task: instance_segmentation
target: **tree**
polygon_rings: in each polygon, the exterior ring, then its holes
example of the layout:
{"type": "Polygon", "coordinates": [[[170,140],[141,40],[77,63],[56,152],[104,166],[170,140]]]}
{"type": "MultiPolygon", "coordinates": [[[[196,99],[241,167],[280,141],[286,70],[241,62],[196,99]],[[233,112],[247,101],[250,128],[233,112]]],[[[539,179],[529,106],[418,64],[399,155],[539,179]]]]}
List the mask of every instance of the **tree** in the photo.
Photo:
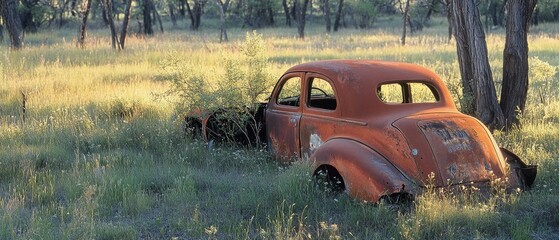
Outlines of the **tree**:
{"type": "Polygon", "coordinates": [[[230,0],[226,0],[224,3],[223,0],[216,0],[217,5],[218,5],[220,16],[220,42],[224,41],[228,41],[227,33],[226,31],[225,22],[226,12],[229,6],[230,0]]]}
{"type": "Polygon", "coordinates": [[[161,18],[156,6],[153,0],[149,0],[149,4],[151,5],[151,9],[154,16],[153,18],[157,20],[159,24],[161,33],[164,33],[164,30],[161,18]]]}
{"type": "Polygon", "coordinates": [[[504,11],[504,5],[506,1],[498,0],[488,0],[487,3],[487,7],[486,18],[491,18],[492,25],[495,26],[502,26],[503,24],[503,19],[505,14],[504,11]]]}
{"type": "Polygon", "coordinates": [[[21,0],[21,6],[19,9],[19,13],[23,29],[27,32],[36,32],[39,24],[36,21],[33,13],[39,11],[39,1],[37,0],[21,0]]]}
{"type": "Polygon", "coordinates": [[[2,16],[10,37],[10,45],[12,49],[20,49],[23,45],[23,41],[24,37],[21,22],[18,14],[17,7],[17,0],[2,0],[1,4],[2,16]]]}
{"type": "Polygon", "coordinates": [[[119,44],[121,49],[124,49],[126,36],[127,34],[127,30],[130,17],[130,13],[132,0],[126,0],[125,10],[124,14],[124,18],[122,24],[120,35],[119,44]]]}
{"type": "Polygon", "coordinates": [[[503,114],[497,100],[492,74],[487,55],[487,50],[484,31],[476,4],[476,0],[453,0],[452,5],[453,22],[455,30],[454,34],[456,41],[458,58],[462,80],[463,90],[463,94],[467,100],[463,102],[462,109],[474,113],[480,121],[487,125],[491,130],[503,126],[504,120],[503,114]],[[471,103],[463,104],[471,99],[475,100],[471,103]]]}
{"type": "Polygon", "coordinates": [[[79,47],[83,48],[85,45],[85,38],[87,34],[87,22],[93,0],[83,0],[86,1],[85,6],[86,6],[83,13],[82,14],[82,21],[80,29],[80,33],[78,39],[78,43],[79,47]]]}
{"type": "Polygon", "coordinates": [[[330,10],[330,4],[329,0],[323,0],[323,9],[325,21],[327,33],[331,31],[331,27],[330,10]]]}
{"type": "Polygon", "coordinates": [[[503,55],[503,80],[500,105],[497,100],[492,77],[487,58],[487,51],[484,34],[475,0],[462,1],[458,0],[452,0],[451,5],[455,29],[454,34],[457,44],[457,51],[462,79],[463,93],[466,101],[462,101],[463,110],[474,112],[477,117],[492,129],[497,128],[507,130],[519,122],[517,118],[518,111],[524,111],[527,96],[528,84],[528,53],[527,30],[538,0],[508,0],[506,4],[506,40],[503,55]]]}
{"type": "Polygon", "coordinates": [[[401,44],[404,45],[406,44],[406,35],[408,22],[410,21],[409,11],[410,5],[410,0],[406,0],[405,3],[405,4],[400,1],[400,5],[404,4],[403,8],[402,6],[403,18],[403,30],[401,40],[401,44]]]}
{"type": "Polygon", "coordinates": [[[106,17],[107,15],[110,30],[111,34],[111,39],[112,47],[115,49],[121,49],[120,42],[119,42],[113,17],[113,0],[101,0],[101,3],[103,7],[106,17]]]}
{"type": "Polygon", "coordinates": [[[452,11],[452,0],[443,0],[443,2],[445,6],[446,16],[448,23],[448,42],[450,42],[452,38],[453,32],[453,28],[452,11]]]}
{"type": "Polygon", "coordinates": [[[187,9],[188,12],[190,17],[191,23],[191,29],[194,30],[198,30],[200,26],[201,21],[201,17],[203,13],[203,8],[207,2],[209,0],[194,0],[194,5],[192,9],[189,4],[188,1],[185,1],[187,9]]]}
{"type": "Polygon", "coordinates": [[[300,39],[304,39],[304,30],[306,22],[306,13],[308,4],[310,0],[294,0],[294,2],[295,18],[298,32],[298,36],[300,39]]]}
{"type": "Polygon", "coordinates": [[[334,30],[335,32],[338,31],[339,28],[341,23],[341,20],[343,12],[344,0],[339,0],[338,6],[335,18],[334,25],[334,30]]]}
{"type": "Polygon", "coordinates": [[[291,27],[291,20],[289,8],[287,2],[287,0],[282,0],[282,5],[284,12],[286,20],[286,25],[290,27],[291,27]]]}
{"type": "Polygon", "coordinates": [[[505,125],[505,129],[509,129],[514,124],[518,123],[517,115],[519,110],[524,112],[527,95],[528,85],[528,50],[527,31],[537,0],[508,0],[506,6],[507,13],[506,20],[506,38],[505,47],[503,55],[503,80],[500,105],[504,115],[505,125]]]}
{"type": "Polygon", "coordinates": [[[153,28],[152,19],[151,17],[152,5],[150,1],[151,0],[143,0],[142,5],[142,10],[144,22],[144,34],[148,35],[152,35],[154,33],[153,28]]]}

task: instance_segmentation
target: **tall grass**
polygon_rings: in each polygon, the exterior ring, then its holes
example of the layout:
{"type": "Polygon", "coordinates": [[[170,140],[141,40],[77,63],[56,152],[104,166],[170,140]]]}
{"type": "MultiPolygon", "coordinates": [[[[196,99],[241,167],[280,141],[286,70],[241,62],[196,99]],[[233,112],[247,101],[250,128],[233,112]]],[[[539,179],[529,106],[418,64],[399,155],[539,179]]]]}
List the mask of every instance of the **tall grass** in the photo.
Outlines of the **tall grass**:
{"type": "MultiPolygon", "coordinates": [[[[357,202],[347,197],[324,192],[312,181],[308,165],[303,162],[288,166],[277,165],[262,149],[208,148],[201,141],[185,137],[180,109],[180,99],[162,94],[169,90],[169,72],[164,70],[164,62],[175,61],[187,68],[205,71],[210,87],[225,74],[224,59],[240,55],[240,43],[246,35],[246,29],[229,29],[230,42],[221,44],[217,42],[219,31],[213,29],[191,32],[180,28],[152,37],[129,37],[124,51],[116,52],[111,49],[108,33],[105,29],[91,30],[85,50],[76,48],[74,30],[47,31],[26,35],[27,45],[20,51],[8,51],[3,44],[0,51],[0,239],[80,239],[195,238],[328,239],[355,238],[359,239],[492,238],[559,238],[559,127],[559,100],[555,94],[559,81],[556,70],[559,65],[559,27],[555,24],[542,24],[531,29],[530,42],[531,65],[539,71],[531,72],[531,87],[527,110],[522,116],[523,128],[496,134],[499,143],[522,156],[525,161],[541,165],[534,189],[528,192],[504,194],[498,189],[488,196],[478,195],[475,189],[463,189],[460,194],[448,192],[429,192],[418,197],[413,205],[398,206],[357,202]]],[[[377,59],[414,62],[432,69],[446,80],[458,104],[460,99],[459,71],[453,42],[447,43],[445,22],[437,20],[432,27],[408,38],[407,47],[399,44],[399,31],[387,20],[368,30],[344,29],[337,33],[325,34],[322,27],[310,25],[305,41],[296,40],[296,30],[280,27],[258,30],[264,37],[267,56],[270,60],[270,74],[278,78],[288,67],[301,62],[332,58],[377,59]]],[[[488,33],[489,58],[499,84],[505,33],[501,29],[488,33]]]]}

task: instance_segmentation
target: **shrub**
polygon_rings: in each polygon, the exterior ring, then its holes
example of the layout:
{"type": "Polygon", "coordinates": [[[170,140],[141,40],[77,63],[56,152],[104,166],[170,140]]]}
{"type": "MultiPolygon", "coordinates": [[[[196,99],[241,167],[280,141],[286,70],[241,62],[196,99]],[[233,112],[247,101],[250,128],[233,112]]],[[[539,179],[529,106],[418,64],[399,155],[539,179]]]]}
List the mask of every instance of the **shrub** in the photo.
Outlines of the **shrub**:
{"type": "Polygon", "coordinates": [[[264,53],[265,48],[262,36],[254,32],[246,35],[245,41],[240,47],[241,56],[234,53],[227,53],[223,60],[224,74],[216,79],[211,83],[207,71],[196,71],[193,67],[187,66],[183,67],[179,61],[167,61],[165,69],[170,72],[171,89],[165,94],[177,96],[180,100],[177,109],[186,113],[200,118],[207,114],[213,114],[211,123],[215,129],[215,136],[229,142],[236,142],[240,136],[251,144],[251,136],[256,136],[262,127],[256,116],[260,103],[266,99],[267,95],[273,84],[268,70],[268,60],[264,53]]]}

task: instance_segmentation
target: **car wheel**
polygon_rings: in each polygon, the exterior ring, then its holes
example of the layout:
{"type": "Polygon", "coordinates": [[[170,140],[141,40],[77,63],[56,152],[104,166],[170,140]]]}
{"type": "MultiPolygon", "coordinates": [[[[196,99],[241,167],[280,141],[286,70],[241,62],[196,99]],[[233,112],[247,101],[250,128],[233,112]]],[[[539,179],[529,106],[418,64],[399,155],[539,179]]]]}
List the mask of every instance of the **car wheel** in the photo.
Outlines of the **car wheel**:
{"type": "Polygon", "coordinates": [[[315,170],[314,176],[319,187],[325,191],[335,193],[345,192],[345,185],[344,181],[342,177],[339,173],[334,167],[328,165],[324,165],[315,170]]]}

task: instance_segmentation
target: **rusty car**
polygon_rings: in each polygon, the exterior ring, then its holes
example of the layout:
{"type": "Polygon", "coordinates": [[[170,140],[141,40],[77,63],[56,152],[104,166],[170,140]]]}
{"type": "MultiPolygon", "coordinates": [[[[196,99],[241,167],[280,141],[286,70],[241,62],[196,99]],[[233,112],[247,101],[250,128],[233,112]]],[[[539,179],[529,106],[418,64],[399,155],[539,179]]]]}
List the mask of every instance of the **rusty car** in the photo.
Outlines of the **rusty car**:
{"type": "MultiPolygon", "coordinates": [[[[437,187],[447,187],[469,185],[487,185],[494,178],[508,179],[512,188],[527,189],[534,183],[538,166],[525,164],[518,156],[508,150],[499,147],[488,128],[477,119],[458,111],[446,86],[439,76],[424,67],[409,63],[363,60],[327,60],[301,64],[291,67],[278,80],[267,102],[261,104],[251,117],[264,126],[250,137],[260,139],[274,158],[287,163],[300,159],[312,162],[314,176],[322,176],[334,190],[347,192],[351,197],[365,201],[376,202],[385,197],[413,196],[423,191],[429,183],[437,187]]],[[[206,141],[221,136],[215,120],[220,111],[199,118],[188,118],[188,124],[198,128],[206,141]]]]}

